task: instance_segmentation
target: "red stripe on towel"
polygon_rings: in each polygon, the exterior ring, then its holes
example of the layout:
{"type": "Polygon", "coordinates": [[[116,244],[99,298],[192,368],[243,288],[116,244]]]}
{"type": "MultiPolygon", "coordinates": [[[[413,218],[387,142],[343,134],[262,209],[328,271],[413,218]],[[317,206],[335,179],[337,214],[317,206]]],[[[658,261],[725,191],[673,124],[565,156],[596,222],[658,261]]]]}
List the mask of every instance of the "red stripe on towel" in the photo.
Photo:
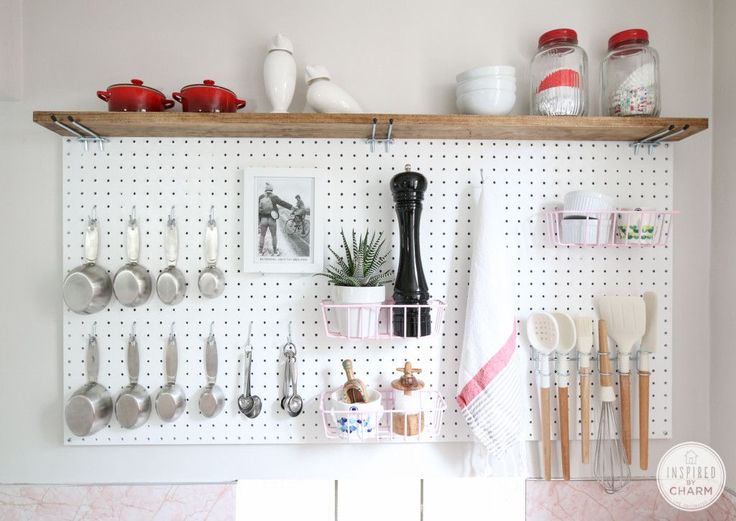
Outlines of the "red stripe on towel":
{"type": "Polygon", "coordinates": [[[456,399],[461,408],[465,408],[468,404],[474,400],[476,396],[486,388],[491,382],[507,365],[515,351],[516,345],[516,325],[514,321],[514,324],[511,335],[503,346],[481,369],[466,385],[458,395],[456,399]]]}

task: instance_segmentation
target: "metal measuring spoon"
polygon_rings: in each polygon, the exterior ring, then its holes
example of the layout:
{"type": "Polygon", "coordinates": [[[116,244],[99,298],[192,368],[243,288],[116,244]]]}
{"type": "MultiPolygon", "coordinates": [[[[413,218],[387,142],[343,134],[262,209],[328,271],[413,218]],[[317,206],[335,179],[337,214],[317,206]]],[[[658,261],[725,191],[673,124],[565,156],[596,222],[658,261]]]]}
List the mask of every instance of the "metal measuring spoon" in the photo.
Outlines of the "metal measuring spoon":
{"type": "Polygon", "coordinates": [[[259,396],[251,396],[251,375],[252,351],[245,351],[244,374],[244,394],[241,394],[238,399],[238,408],[245,416],[252,419],[257,417],[260,413],[262,409],[262,402],[259,396]]]}
{"type": "Polygon", "coordinates": [[[303,400],[297,391],[297,380],[298,374],[296,366],[296,360],[294,356],[289,359],[289,372],[291,377],[292,393],[288,398],[286,402],[286,409],[288,414],[292,417],[296,417],[302,412],[303,406],[303,400]]]}
{"type": "Polygon", "coordinates": [[[217,347],[213,331],[213,324],[210,325],[210,333],[207,340],[205,350],[205,365],[207,380],[207,385],[202,391],[199,398],[199,408],[201,413],[206,417],[211,418],[216,416],[220,413],[224,406],[225,398],[224,393],[220,387],[216,384],[216,380],[218,368],[218,362],[217,347]]]}

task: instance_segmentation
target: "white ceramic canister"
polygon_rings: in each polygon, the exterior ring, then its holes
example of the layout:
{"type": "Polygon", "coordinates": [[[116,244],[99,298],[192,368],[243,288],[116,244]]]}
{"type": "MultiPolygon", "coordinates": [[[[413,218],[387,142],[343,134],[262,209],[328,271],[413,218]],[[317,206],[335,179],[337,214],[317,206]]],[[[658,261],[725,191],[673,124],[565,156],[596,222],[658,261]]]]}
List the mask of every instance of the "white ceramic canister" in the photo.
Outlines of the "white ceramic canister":
{"type": "Polygon", "coordinates": [[[322,66],[307,66],[305,72],[305,78],[307,85],[307,102],[316,112],[325,113],[362,113],[363,111],[361,107],[355,99],[347,92],[337,85],[331,82],[331,78],[327,69],[322,66]]]}
{"type": "Polygon", "coordinates": [[[272,106],[272,113],[283,113],[287,112],[294,95],[296,79],[296,64],[293,54],[293,43],[280,33],[274,37],[264,62],[264,83],[267,97],[272,106]]]}

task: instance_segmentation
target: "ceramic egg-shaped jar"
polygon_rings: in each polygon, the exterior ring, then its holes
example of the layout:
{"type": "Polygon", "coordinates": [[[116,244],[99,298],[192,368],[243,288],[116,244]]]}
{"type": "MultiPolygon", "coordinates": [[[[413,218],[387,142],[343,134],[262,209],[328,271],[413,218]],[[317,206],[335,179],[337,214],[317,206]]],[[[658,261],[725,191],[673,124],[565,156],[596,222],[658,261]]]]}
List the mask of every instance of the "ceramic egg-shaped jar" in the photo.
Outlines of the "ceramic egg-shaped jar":
{"type": "Polygon", "coordinates": [[[272,107],[272,113],[283,113],[287,112],[294,95],[296,80],[296,64],[293,54],[293,45],[291,41],[281,34],[277,34],[270,45],[268,54],[265,59],[263,72],[266,95],[272,107]]]}
{"type": "Polygon", "coordinates": [[[337,85],[331,82],[331,78],[329,73],[325,67],[319,66],[306,66],[305,78],[307,85],[307,102],[316,112],[325,113],[360,113],[364,111],[356,100],[346,91],[337,85]]]}

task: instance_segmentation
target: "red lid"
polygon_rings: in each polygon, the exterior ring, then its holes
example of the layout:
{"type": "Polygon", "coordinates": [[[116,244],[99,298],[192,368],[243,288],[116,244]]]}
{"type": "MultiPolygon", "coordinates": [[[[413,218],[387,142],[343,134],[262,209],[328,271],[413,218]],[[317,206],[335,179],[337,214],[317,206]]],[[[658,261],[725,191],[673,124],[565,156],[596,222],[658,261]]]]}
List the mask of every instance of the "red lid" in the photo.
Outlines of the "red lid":
{"type": "Polygon", "coordinates": [[[576,31],[568,28],[561,28],[548,31],[543,34],[539,37],[538,46],[541,47],[553,42],[565,42],[577,44],[578,42],[576,31]]]}
{"type": "Polygon", "coordinates": [[[642,43],[649,44],[649,39],[648,32],[643,29],[629,29],[617,33],[610,37],[608,44],[608,51],[612,50],[622,45],[630,43],[642,43]]]}

